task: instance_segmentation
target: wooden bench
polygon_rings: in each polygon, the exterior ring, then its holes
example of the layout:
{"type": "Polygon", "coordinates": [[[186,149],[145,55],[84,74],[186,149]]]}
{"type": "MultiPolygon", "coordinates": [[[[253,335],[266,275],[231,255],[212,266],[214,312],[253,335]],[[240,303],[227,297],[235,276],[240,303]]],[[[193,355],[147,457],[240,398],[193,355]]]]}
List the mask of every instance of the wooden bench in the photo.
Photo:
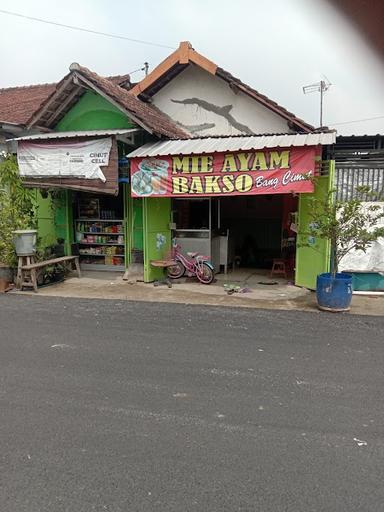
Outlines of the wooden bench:
{"type": "Polygon", "coordinates": [[[49,266],[63,264],[63,266],[70,265],[70,269],[73,269],[73,264],[78,276],[80,279],[81,275],[79,261],[79,256],[65,256],[61,257],[42,261],[34,263],[28,263],[24,265],[19,265],[18,270],[16,282],[16,288],[20,290],[25,287],[33,288],[36,293],[37,291],[37,270],[49,266]]]}

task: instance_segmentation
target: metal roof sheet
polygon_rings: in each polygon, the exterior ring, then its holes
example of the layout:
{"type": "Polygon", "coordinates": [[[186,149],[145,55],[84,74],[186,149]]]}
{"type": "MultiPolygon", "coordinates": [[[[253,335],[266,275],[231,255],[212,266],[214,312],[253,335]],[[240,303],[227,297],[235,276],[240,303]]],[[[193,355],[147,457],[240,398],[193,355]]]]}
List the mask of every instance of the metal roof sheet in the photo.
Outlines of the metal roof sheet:
{"type": "Polygon", "coordinates": [[[334,144],[336,140],[336,132],[322,132],[324,133],[294,134],[262,135],[242,136],[211,137],[180,140],[175,140],[161,141],[149,143],[135,150],[127,155],[129,157],[149,157],[184,154],[184,155],[212,153],[215,152],[230,152],[252,150],[267,148],[289,147],[296,146],[313,146],[334,144]]]}
{"type": "Polygon", "coordinates": [[[105,136],[110,135],[123,135],[140,131],[140,129],[136,128],[130,129],[121,129],[99,130],[78,131],[74,131],[52,132],[39,134],[29,135],[8,140],[18,141],[37,140],[44,140],[64,138],[85,137],[105,136]]]}

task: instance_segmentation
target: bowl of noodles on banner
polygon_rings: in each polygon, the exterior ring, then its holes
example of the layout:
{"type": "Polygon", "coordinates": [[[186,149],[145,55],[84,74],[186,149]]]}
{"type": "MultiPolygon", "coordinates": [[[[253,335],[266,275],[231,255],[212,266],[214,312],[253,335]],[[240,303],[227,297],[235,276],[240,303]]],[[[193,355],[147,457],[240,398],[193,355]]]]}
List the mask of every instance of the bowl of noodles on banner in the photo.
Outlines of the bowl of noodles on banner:
{"type": "Polygon", "coordinates": [[[131,186],[132,186],[132,191],[137,195],[142,197],[154,195],[162,195],[167,193],[168,171],[169,163],[164,160],[152,158],[148,159],[144,159],[139,165],[139,170],[133,174],[131,186]]]}

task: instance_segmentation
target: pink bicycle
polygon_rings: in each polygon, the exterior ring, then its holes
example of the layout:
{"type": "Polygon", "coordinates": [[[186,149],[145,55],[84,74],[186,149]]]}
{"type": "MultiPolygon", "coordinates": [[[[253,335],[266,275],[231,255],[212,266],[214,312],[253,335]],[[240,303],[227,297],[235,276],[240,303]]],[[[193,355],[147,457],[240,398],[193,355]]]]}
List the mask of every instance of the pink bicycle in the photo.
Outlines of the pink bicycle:
{"type": "Polygon", "coordinates": [[[188,252],[186,258],[180,251],[180,246],[174,244],[172,258],[175,262],[175,264],[167,268],[168,278],[177,279],[183,276],[187,272],[188,277],[196,276],[199,281],[204,284],[211,284],[214,278],[214,268],[208,257],[200,255],[196,252],[188,252]]]}

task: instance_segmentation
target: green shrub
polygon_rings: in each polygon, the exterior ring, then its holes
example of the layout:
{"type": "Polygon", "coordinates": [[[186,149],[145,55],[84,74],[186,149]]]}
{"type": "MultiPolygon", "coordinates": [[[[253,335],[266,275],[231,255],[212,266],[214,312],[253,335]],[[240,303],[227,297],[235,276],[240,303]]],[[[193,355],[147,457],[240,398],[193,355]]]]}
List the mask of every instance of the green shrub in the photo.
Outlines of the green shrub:
{"type": "Polygon", "coordinates": [[[8,266],[15,266],[17,261],[13,243],[13,230],[35,228],[33,196],[32,191],[22,186],[23,185],[19,175],[16,157],[13,155],[2,154],[0,164],[0,262],[8,266]]]}
{"type": "Polygon", "coordinates": [[[384,237],[384,228],[378,226],[384,215],[382,207],[378,204],[365,205],[359,196],[370,197],[374,200],[381,199],[367,187],[361,186],[356,189],[357,196],[349,201],[341,201],[336,199],[336,191],[332,190],[322,198],[312,198],[310,202],[309,215],[310,223],[307,229],[301,230],[299,225],[299,233],[307,237],[308,242],[299,245],[316,249],[315,239],[326,239],[330,241],[331,249],[331,272],[334,277],[337,272],[341,259],[351,251],[360,250],[364,252],[380,237],[384,237]]]}

